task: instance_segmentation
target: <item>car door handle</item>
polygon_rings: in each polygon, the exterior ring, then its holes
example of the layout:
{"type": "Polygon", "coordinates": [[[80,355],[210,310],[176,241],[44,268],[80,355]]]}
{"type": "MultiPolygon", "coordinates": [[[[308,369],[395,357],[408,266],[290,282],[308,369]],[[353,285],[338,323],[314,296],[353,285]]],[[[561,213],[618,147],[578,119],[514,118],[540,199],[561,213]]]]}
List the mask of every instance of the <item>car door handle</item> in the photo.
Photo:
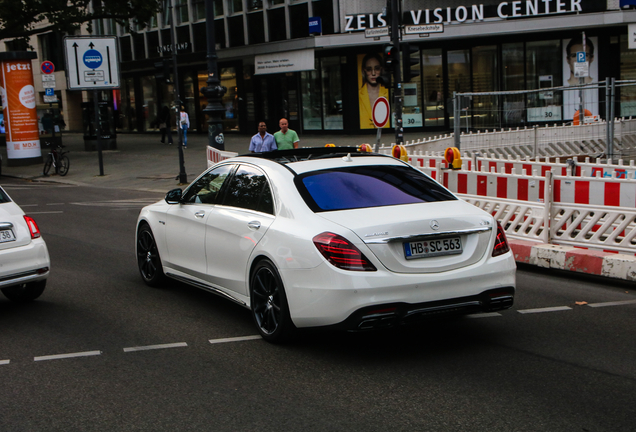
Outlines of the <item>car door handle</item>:
{"type": "Polygon", "coordinates": [[[205,216],[205,212],[203,211],[199,211],[195,213],[194,216],[198,218],[203,218],[205,216]]]}
{"type": "Polygon", "coordinates": [[[261,223],[258,221],[250,221],[252,222],[248,222],[248,227],[252,229],[258,230],[261,226],[261,223]]]}

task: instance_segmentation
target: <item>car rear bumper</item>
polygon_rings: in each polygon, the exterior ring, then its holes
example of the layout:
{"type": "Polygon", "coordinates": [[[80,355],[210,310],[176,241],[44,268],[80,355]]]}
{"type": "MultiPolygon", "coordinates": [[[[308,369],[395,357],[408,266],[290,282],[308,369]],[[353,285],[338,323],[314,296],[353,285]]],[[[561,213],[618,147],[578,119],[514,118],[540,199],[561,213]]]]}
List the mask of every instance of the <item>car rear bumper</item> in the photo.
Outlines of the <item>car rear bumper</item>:
{"type": "Polygon", "coordinates": [[[46,279],[49,274],[50,260],[47,248],[45,242],[41,239],[36,239],[27,245],[0,251],[0,288],[46,279]]]}
{"type": "Polygon", "coordinates": [[[297,327],[340,326],[352,329],[362,329],[382,326],[386,323],[395,324],[413,322],[426,317],[448,314],[463,314],[504,309],[512,306],[516,283],[515,276],[516,266],[512,254],[508,253],[499,257],[487,259],[474,265],[455,270],[433,274],[398,274],[382,270],[374,272],[356,272],[339,270],[327,263],[310,270],[281,270],[292,319],[297,327]]]}

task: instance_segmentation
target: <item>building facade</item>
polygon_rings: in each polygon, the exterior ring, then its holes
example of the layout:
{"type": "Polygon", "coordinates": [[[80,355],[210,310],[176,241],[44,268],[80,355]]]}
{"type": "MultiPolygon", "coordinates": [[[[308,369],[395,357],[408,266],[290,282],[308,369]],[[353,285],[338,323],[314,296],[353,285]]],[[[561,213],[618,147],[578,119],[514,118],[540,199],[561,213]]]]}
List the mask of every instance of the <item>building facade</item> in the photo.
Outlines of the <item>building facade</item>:
{"type": "MultiPolygon", "coordinates": [[[[450,130],[454,127],[452,93],[532,90],[583,82],[572,78],[576,53],[585,52],[589,77],[584,82],[602,82],[607,77],[623,80],[636,78],[636,50],[631,49],[636,12],[632,6],[622,7],[619,0],[565,0],[483,1],[478,3],[462,0],[401,0],[402,24],[409,25],[413,34],[403,34],[402,41],[408,44],[413,78],[404,85],[404,126],[409,132],[450,130]]],[[[289,118],[291,128],[301,133],[332,133],[354,134],[374,131],[369,110],[377,96],[391,97],[392,91],[374,80],[384,66],[384,47],[391,42],[384,32],[387,22],[384,0],[216,0],[212,2],[215,16],[214,28],[221,85],[225,86],[223,121],[225,133],[255,134],[258,122],[267,121],[270,131],[277,130],[280,117],[289,118]]],[[[171,19],[175,25],[179,93],[195,131],[207,132],[206,116],[202,111],[208,102],[200,91],[207,78],[205,0],[187,0],[166,0],[165,12],[131,34],[105,20],[94,25],[96,35],[118,35],[121,64],[121,88],[100,94],[112,104],[117,132],[148,132],[158,130],[158,115],[163,105],[174,106],[172,67],[167,70],[161,61],[171,58],[171,19]]],[[[471,128],[530,125],[571,120],[576,102],[568,100],[568,92],[556,94],[538,93],[523,98],[479,96],[471,99],[471,128]]],[[[63,66],[61,38],[51,34],[38,36],[38,61],[50,60],[63,66]]],[[[80,110],[73,107],[91,96],[67,95],[62,75],[56,93],[66,108],[68,128],[78,130],[80,110]]],[[[620,88],[615,111],[617,116],[636,115],[636,92],[628,88],[620,88]]],[[[584,99],[595,109],[603,102],[604,92],[598,91],[584,99]]],[[[36,89],[42,97],[44,93],[36,76],[36,89]]]]}

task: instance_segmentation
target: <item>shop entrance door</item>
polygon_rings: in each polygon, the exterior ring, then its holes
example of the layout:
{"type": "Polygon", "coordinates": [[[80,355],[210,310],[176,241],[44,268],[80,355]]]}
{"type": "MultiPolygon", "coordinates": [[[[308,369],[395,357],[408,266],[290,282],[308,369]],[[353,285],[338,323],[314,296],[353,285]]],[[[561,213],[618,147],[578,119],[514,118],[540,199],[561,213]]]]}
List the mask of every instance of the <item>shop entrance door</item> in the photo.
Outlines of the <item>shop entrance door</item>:
{"type": "Polygon", "coordinates": [[[263,119],[267,124],[268,128],[268,132],[273,133],[279,130],[278,124],[280,119],[284,117],[288,119],[290,128],[299,131],[300,125],[298,111],[298,105],[297,74],[293,73],[283,74],[262,75],[256,81],[257,88],[256,91],[261,102],[256,106],[257,118],[257,122],[263,119]]]}

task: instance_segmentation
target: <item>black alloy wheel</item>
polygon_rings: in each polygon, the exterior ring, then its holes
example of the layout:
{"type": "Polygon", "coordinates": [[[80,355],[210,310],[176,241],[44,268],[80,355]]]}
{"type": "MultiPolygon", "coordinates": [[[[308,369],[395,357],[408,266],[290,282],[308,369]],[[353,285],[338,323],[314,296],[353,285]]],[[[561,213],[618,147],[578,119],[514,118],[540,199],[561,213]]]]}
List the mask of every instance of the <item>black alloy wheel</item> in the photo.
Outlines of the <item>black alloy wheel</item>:
{"type": "Polygon", "coordinates": [[[282,343],[292,340],[296,332],[296,328],[291,319],[283,284],[275,267],[269,260],[264,259],[258,263],[252,272],[250,280],[251,309],[254,320],[262,337],[269,342],[276,343],[282,343]]]}
{"type": "Polygon", "coordinates": [[[137,239],[137,249],[138,265],[140,273],[145,283],[152,287],[157,287],[161,286],[165,279],[160,257],[153,234],[149,226],[145,224],[139,228],[137,239]]]}

